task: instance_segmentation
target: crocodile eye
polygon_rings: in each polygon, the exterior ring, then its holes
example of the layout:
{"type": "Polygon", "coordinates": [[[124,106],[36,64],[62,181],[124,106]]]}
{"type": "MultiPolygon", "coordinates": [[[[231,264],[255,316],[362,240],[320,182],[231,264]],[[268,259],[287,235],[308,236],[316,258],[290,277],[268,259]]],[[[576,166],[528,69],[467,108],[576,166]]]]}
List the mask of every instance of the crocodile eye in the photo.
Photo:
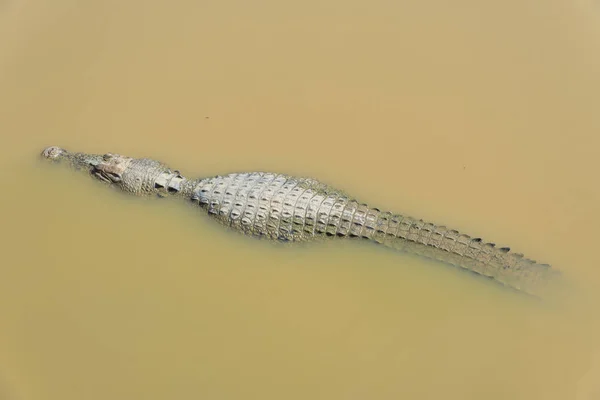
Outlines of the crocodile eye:
{"type": "Polygon", "coordinates": [[[112,159],[114,155],[111,153],[107,153],[103,155],[103,159],[104,161],[108,161],[112,159]]]}

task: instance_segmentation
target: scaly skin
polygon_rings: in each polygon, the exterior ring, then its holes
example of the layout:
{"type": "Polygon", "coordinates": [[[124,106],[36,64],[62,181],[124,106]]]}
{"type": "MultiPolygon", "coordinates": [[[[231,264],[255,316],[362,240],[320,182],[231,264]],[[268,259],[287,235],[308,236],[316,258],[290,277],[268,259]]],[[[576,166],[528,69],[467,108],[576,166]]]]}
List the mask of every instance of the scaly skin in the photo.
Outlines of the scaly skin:
{"type": "Polygon", "coordinates": [[[73,168],[86,171],[103,182],[135,195],[153,195],[182,197],[198,205],[221,223],[247,235],[291,242],[309,241],[325,237],[351,237],[368,239],[392,248],[417,254],[451,264],[493,279],[498,282],[518,290],[535,295],[558,273],[549,266],[524,258],[522,254],[512,253],[508,247],[499,248],[494,245],[447,228],[412,218],[372,208],[329,186],[312,179],[269,173],[244,173],[194,180],[190,180],[159,162],[148,159],[136,159],[114,154],[99,155],[69,152],[57,147],[50,147],[43,151],[43,157],[53,161],[66,163],[73,168]]]}

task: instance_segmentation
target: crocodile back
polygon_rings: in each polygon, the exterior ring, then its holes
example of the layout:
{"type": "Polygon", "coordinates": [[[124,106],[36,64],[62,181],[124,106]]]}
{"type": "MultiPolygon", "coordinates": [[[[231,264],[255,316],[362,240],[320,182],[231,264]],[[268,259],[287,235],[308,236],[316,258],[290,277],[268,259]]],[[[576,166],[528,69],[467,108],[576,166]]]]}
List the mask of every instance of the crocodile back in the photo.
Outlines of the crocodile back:
{"type": "Polygon", "coordinates": [[[212,177],[199,181],[193,190],[192,199],[220,222],[244,233],[256,236],[265,236],[269,238],[284,241],[307,241],[319,236],[332,236],[339,233],[334,227],[341,218],[341,213],[350,200],[343,193],[313,179],[291,177],[287,175],[257,172],[259,173],[243,173],[212,177]]]}

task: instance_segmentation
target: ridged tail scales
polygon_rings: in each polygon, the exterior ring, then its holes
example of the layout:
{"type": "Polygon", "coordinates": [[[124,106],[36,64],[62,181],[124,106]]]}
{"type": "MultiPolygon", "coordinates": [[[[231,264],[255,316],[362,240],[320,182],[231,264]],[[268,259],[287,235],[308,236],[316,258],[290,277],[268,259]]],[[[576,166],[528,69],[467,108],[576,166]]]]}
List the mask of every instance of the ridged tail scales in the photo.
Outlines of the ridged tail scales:
{"type": "Polygon", "coordinates": [[[372,240],[392,248],[420,255],[454,265],[490,278],[509,286],[533,294],[538,282],[555,273],[549,266],[524,258],[522,254],[511,253],[508,248],[499,248],[492,244],[449,229],[409,217],[381,211],[358,202],[342,192],[314,180],[267,173],[246,173],[215,177],[201,180],[196,183],[191,197],[222,223],[250,235],[285,241],[309,241],[319,237],[359,237],[372,240]]]}
{"type": "Polygon", "coordinates": [[[459,267],[493,279],[508,286],[534,295],[541,291],[552,277],[557,274],[548,264],[541,264],[526,258],[522,254],[512,252],[506,247],[497,247],[492,243],[483,242],[481,238],[473,238],[468,235],[423,221],[398,215],[389,215],[388,229],[384,239],[376,238],[385,245],[395,249],[416,254],[454,265],[459,267]]]}

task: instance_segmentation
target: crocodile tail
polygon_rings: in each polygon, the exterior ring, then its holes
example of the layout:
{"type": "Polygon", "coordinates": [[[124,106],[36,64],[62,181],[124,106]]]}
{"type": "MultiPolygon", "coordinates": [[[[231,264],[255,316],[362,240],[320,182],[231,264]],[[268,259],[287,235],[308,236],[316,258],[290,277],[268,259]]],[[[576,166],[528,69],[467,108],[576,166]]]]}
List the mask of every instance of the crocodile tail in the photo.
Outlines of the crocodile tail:
{"type": "Polygon", "coordinates": [[[388,247],[443,262],[494,280],[511,288],[536,296],[541,296],[560,274],[548,264],[539,263],[525,257],[519,253],[511,252],[509,247],[498,247],[493,243],[485,242],[480,238],[475,238],[451,229],[409,217],[380,211],[376,209],[365,209],[354,219],[360,228],[359,236],[371,239],[388,247]]]}

